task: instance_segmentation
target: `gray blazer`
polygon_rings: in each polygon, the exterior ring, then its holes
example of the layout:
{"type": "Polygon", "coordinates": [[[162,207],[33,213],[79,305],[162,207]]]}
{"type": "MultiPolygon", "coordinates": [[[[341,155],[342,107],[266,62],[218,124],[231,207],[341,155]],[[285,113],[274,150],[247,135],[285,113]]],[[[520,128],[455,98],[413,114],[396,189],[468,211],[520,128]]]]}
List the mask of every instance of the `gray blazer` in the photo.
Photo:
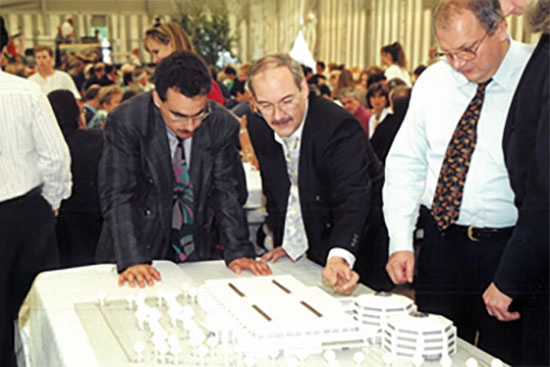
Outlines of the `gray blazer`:
{"type": "MultiPolygon", "coordinates": [[[[104,222],[96,254],[96,260],[100,262],[116,262],[119,273],[130,266],[143,263],[151,263],[153,259],[178,260],[170,245],[172,208],[172,165],[166,127],[150,93],[145,93],[129,100],[110,113],[105,128],[105,142],[99,169],[99,193],[104,222]]],[[[222,106],[209,101],[212,113],[193,134],[190,174],[194,192],[194,222],[195,260],[206,260],[214,258],[215,253],[212,242],[212,225],[215,218],[220,243],[224,250],[224,259],[227,264],[237,258],[254,256],[253,246],[248,239],[248,231],[245,213],[242,207],[243,197],[246,187],[243,170],[237,147],[238,142],[239,124],[222,106]]]]}

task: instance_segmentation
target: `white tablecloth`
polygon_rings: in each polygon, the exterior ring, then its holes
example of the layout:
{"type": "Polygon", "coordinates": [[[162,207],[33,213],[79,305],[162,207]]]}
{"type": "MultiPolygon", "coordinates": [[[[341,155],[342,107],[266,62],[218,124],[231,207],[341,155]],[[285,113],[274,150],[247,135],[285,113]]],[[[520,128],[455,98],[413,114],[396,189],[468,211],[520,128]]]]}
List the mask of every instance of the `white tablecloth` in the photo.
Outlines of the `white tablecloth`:
{"type": "MultiPolygon", "coordinates": [[[[77,367],[120,367],[133,365],[129,363],[120,363],[124,356],[109,327],[103,320],[97,320],[97,329],[85,331],[75,310],[75,303],[97,302],[97,296],[100,291],[106,292],[107,298],[122,299],[127,295],[137,293],[135,288],[117,286],[117,276],[114,265],[106,264],[43,273],[38,276],[33,285],[26,302],[27,307],[21,316],[23,339],[26,340],[32,367],[77,367]]],[[[147,296],[154,296],[160,290],[167,291],[181,288],[182,281],[190,282],[197,286],[206,280],[244,276],[249,277],[254,275],[246,271],[240,275],[234,274],[220,261],[189,263],[178,266],[170,262],[162,261],[153,263],[161,273],[163,280],[152,287],[144,288],[147,296]]],[[[272,265],[274,275],[291,274],[306,284],[324,287],[321,282],[321,268],[307,259],[303,259],[296,263],[283,259],[272,265]]],[[[466,358],[473,356],[477,358],[480,366],[490,366],[491,357],[463,341],[458,342],[459,351],[453,358],[453,366],[465,366],[466,358]]],[[[377,346],[370,346],[367,355],[367,359],[361,366],[383,366],[381,358],[383,351],[377,346]]],[[[412,366],[412,362],[405,360],[396,360],[391,366],[412,366]]],[[[354,296],[371,291],[361,285],[356,290],[354,296]]],[[[341,366],[357,366],[350,358],[341,362],[341,366]]],[[[423,363],[423,366],[439,366],[439,362],[423,363]]],[[[314,362],[315,367],[327,365],[321,358],[319,364],[314,362]]]]}

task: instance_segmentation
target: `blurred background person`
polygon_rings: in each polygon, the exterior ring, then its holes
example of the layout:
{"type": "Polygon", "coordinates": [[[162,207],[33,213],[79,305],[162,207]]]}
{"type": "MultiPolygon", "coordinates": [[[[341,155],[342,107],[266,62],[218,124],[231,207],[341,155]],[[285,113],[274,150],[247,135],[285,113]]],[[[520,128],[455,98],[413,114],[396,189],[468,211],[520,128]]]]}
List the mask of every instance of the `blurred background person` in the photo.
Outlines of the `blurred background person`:
{"type": "MultiPolygon", "coordinates": [[[[190,51],[194,52],[194,48],[190,38],[182,27],[177,22],[170,22],[158,25],[148,28],[145,33],[144,48],[150,53],[153,58],[153,63],[157,64],[163,59],[171,54],[175,51],[190,51]]],[[[219,87],[215,80],[212,79],[212,88],[207,98],[223,105],[224,101],[223,96],[219,87]]]]}
{"type": "Polygon", "coordinates": [[[88,124],[88,129],[103,128],[105,122],[109,113],[117,107],[121,103],[123,92],[122,88],[117,85],[109,85],[111,86],[101,87],[98,93],[99,109],[95,115],[92,119],[88,124]]]}
{"type": "Polygon", "coordinates": [[[81,98],[79,91],[74,81],[70,75],[63,71],[54,69],[54,56],[53,49],[46,45],[37,45],[34,50],[34,54],[38,69],[38,72],[29,77],[29,80],[39,85],[40,88],[45,95],[52,91],[60,89],[65,89],[70,90],[77,99],[81,98]]]}
{"type": "Polygon", "coordinates": [[[389,93],[388,89],[384,82],[379,82],[369,86],[366,97],[368,102],[368,105],[372,112],[372,115],[369,122],[369,126],[368,131],[371,138],[375,131],[378,126],[392,110],[389,107],[388,93],[389,93]]]}
{"type": "Polygon", "coordinates": [[[389,80],[393,78],[400,78],[405,82],[407,86],[411,87],[412,85],[410,75],[407,69],[407,62],[405,52],[402,46],[399,42],[394,42],[393,44],[387,45],[382,47],[380,51],[381,55],[382,64],[386,67],[385,74],[386,78],[389,80]]]}
{"type": "Polygon", "coordinates": [[[57,90],[50,93],[48,97],[61,130],[69,148],[71,157],[71,170],[73,181],[72,195],[67,199],[62,201],[57,218],[56,229],[61,267],[73,267],[93,264],[96,246],[99,238],[102,223],[97,186],[97,179],[98,165],[101,154],[103,141],[103,131],[98,129],[85,130],[79,128],[81,115],[78,103],[69,90],[57,90]]]}
{"type": "Polygon", "coordinates": [[[371,112],[360,104],[359,94],[355,88],[351,87],[346,87],[341,90],[339,95],[339,99],[342,104],[342,106],[357,118],[361,124],[368,137],[369,120],[370,122],[371,112]]]}

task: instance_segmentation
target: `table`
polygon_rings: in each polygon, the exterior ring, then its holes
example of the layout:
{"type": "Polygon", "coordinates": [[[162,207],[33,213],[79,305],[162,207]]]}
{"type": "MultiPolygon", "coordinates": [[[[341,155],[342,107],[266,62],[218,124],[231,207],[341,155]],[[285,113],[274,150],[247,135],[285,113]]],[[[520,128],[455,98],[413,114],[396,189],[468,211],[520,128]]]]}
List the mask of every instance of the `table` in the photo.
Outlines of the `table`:
{"type": "MultiPolygon", "coordinates": [[[[120,348],[107,324],[100,319],[91,331],[86,331],[75,309],[75,303],[97,302],[97,296],[100,291],[106,292],[107,296],[123,300],[126,295],[138,293],[135,288],[117,286],[117,273],[113,264],[104,264],[77,268],[46,272],[39,275],[32,286],[26,301],[28,307],[25,315],[22,315],[24,340],[27,340],[30,360],[30,366],[87,367],[134,366],[135,364],[119,362],[125,360],[120,348]]],[[[206,280],[254,276],[248,272],[238,275],[234,274],[220,261],[210,261],[178,265],[165,261],[158,261],[153,264],[162,273],[163,281],[143,290],[148,295],[153,296],[160,290],[167,291],[181,288],[183,279],[196,287],[206,280]]],[[[291,274],[306,285],[321,287],[330,292],[321,282],[321,267],[306,259],[293,263],[284,258],[271,266],[275,275],[291,274]]],[[[490,366],[492,357],[462,340],[458,341],[458,353],[452,356],[454,366],[465,366],[466,359],[473,356],[478,360],[480,366],[490,366]]],[[[383,366],[382,358],[383,352],[379,346],[371,346],[368,351],[366,360],[361,366],[383,366]]],[[[407,366],[414,366],[410,361],[398,359],[393,362],[392,367],[407,366]]],[[[342,366],[357,366],[351,359],[352,352],[344,352],[351,356],[347,360],[339,358],[342,366]]],[[[373,292],[364,286],[359,286],[352,296],[373,292]]],[[[326,362],[320,357],[320,361],[306,365],[327,366],[326,362]]],[[[439,362],[425,362],[422,366],[440,366],[439,362]]]]}

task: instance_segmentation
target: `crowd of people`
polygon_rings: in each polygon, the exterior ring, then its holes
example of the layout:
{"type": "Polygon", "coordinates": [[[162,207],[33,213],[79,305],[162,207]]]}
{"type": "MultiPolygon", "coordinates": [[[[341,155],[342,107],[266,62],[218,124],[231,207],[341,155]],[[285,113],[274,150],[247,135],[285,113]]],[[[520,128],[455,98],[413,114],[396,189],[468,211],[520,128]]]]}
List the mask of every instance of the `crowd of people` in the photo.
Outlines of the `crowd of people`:
{"type": "MultiPolygon", "coordinates": [[[[8,179],[0,186],[0,248],[3,265],[0,275],[0,365],[15,366],[13,347],[13,321],[34,277],[41,271],[103,262],[116,263],[121,286],[152,286],[162,279],[152,260],[163,259],[179,262],[222,259],[235,274],[247,270],[257,275],[271,274],[270,263],[287,256],[294,262],[305,256],[323,267],[322,280],[338,293],[351,294],[359,281],[377,291],[391,291],[395,285],[411,284],[420,311],[444,315],[455,323],[460,337],[512,365],[549,365],[549,190],[549,61],[550,3],[546,0],[441,0],[434,10],[433,27],[438,46],[433,55],[439,60],[410,71],[402,45],[398,42],[380,47],[381,64],[362,69],[318,62],[315,71],[284,54],[268,55],[241,66],[208,67],[194,50],[192,41],[178,23],[156,24],[145,32],[144,45],[154,64],[147,68],[136,51],[121,68],[95,60],[72,59],[68,72],[55,68],[55,50],[42,44],[33,50],[37,69],[29,76],[23,67],[0,70],[0,174],[8,179]],[[258,254],[264,243],[251,244],[244,206],[247,194],[243,160],[252,162],[260,171],[267,215],[266,223],[275,246],[258,254]],[[537,48],[513,40],[507,32],[506,16],[525,13],[532,30],[543,32],[537,48]],[[415,240],[419,228],[423,234],[419,248],[415,240]]],[[[0,16],[0,62],[9,39],[0,16]]],[[[71,38],[70,25],[59,31],[71,38]]]]}

